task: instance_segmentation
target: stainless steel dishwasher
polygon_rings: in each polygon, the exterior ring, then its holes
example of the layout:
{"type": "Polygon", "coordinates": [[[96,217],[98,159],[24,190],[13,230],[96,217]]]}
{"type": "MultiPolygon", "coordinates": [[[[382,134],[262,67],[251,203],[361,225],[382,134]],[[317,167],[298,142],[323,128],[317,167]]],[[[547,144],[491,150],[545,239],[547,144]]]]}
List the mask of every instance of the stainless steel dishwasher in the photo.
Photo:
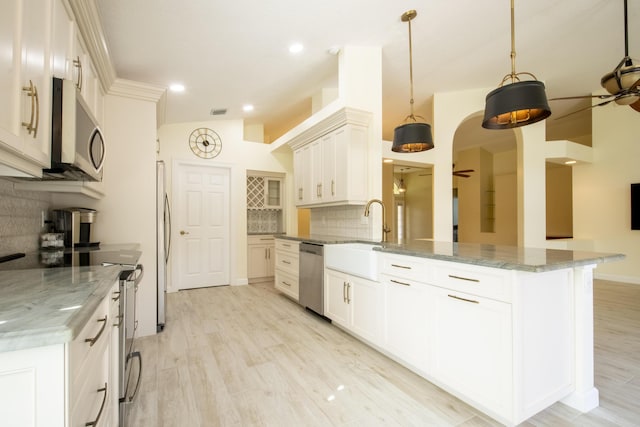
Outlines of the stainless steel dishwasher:
{"type": "Polygon", "coordinates": [[[301,242],[299,252],[299,302],[302,306],[311,310],[320,315],[324,315],[324,272],[323,245],[313,243],[301,242]]]}

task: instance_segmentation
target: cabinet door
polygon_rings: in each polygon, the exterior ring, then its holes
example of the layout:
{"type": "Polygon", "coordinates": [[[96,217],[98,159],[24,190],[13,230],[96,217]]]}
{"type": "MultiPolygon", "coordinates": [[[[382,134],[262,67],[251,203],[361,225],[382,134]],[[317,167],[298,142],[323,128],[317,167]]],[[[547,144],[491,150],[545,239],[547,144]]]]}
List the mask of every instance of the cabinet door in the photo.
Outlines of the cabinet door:
{"type": "Polygon", "coordinates": [[[266,265],[266,277],[269,277],[274,276],[275,272],[275,245],[276,244],[272,243],[266,245],[267,256],[266,265]]]}
{"type": "Polygon", "coordinates": [[[248,279],[263,277],[267,277],[267,245],[249,245],[248,248],[248,279]]]}
{"type": "Polygon", "coordinates": [[[51,37],[52,9],[53,2],[43,2],[39,0],[22,0],[22,32],[20,36],[21,54],[21,65],[19,82],[21,91],[21,107],[20,124],[32,124],[29,126],[21,125],[22,144],[21,149],[22,153],[44,167],[50,167],[50,116],[51,94],[50,63],[48,56],[50,51],[49,46],[51,37]]]}
{"type": "Polygon", "coordinates": [[[63,0],[55,0],[53,6],[53,32],[51,44],[51,72],[52,76],[63,79],[73,79],[73,59],[72,54],[74,33],[74,22],[62,1],[63,0]]]}
{"type": "Polygon", "coordinates": [[[368,166],[367,129],[360,126],[350,125],[346,125],[334,132],[334,149],[336,153],[335,158],[334,174],[333,178],[335,182],[335,201],[356,201],[365,202],[368,198],[368,166]]]}
{"type": "Polygon", "coordinates": [[[311,191],[311,179],[310,164],[311,148],[309,144],[298,149],[294,153],[294,170],[295,192],[295,202],[296,206],[303,206],[310,203],[311,191]]]}
{"type": "Polygon", "coordinates": [[[310,203],[319,203],[323,201],[323,139],[319,139],[311,143],[310,148],[310,161],[308,166],[311,174],[311,188],[310,203]]]}
{"type": "Polygon", "coordinates": [[[429,286],[408,279],[389,276],[382,276],[382,280],[385,291],[385,315],[384,348],[392,354],[426,373],[429,365],[428,342],[430,325],[429,324],[428,314],[431,310],[431,302],[429,296],[429,286]]]}
{"type": "Polygon", "coordinates": [[[349,299],[348,277],[344,274],[330,269],[325,269],[325,304],[324,306],[325,316],[329,318],[334,322],[344,327],[349,328],[350,324],[350,308],[348,303],[349,299]]]}
{"type": "Polygon", "coordinates": [[[336,190],[336,183],[335,179],[336,171],[336,154],[335,134],[334,132],[322,138],[322,190],[323,188],[322,197],[322,202],[331,202],[335,200],[336,190]]]}
{"type": "Polygon", "coordinates": [[[381,284],[365,279],[352,276],[349,276],[348,281],[350,285],[348,289],[348,300],[351,310],[351,328],[354,333],[374,344],[378,344],[381,340],[383,320],[383,288],[381,284]]]}
{"type": "Polygon", "coordinates": [[[511,305],[506,303],[462,293],[442,288],[433,287],[435,298],[433,309],[431,352],[433,376],[465,396],[494,411],[509,416],[509,403],[512,392],[512,365],[511,350],[512,346],[511,305]]]}
{"type": "Polygon", "coordinates": [[[264,204],[267,208],[274,209],[278,209],[282,208],[282,180],[277,178],[271,178],[265,177],[265,200],[264,204]]]}
{"type": "Polygon", "coordinates": [[[0,128],[4,131],[1,138],[2,142],[9,144],[13,142],[8,139],[17,135],[18,112],[19,86],[18,80],[19,60],[20,56],[16,49],[15,43],[11,45],[12,41],[18,39],[20,26],[18,21],[19,15],[19,6],[17,1],[5,1],[2,5],[2,13],[0,13],[0,41],[5,46],[0,57],[0,97],[0,128]]]}

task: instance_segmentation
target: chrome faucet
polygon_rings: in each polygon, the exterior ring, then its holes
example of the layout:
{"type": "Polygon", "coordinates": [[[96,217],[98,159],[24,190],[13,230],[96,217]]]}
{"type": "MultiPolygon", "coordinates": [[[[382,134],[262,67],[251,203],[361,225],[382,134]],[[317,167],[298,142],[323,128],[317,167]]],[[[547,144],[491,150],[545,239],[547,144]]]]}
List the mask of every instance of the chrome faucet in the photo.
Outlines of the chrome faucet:
{"type": "Polygon", "coordinates": [[[364,216],[369,218],[371,204],[376,203],[380,203],[382,210],[382,242],[387,242],[387,235],[391,230],[387,226],[386,220],[385,205],[381,200],[377,199],[372,199],[367,202],[365,207],[364,216]]]}

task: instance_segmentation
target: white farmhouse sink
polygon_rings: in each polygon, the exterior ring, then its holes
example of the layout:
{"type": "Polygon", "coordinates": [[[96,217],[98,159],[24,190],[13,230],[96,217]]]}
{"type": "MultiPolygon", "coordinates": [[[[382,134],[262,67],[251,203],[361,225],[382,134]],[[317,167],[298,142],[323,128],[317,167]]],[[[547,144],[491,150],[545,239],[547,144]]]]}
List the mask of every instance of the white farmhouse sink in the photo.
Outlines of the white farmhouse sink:
{"type": "Polygon", "coordinates": [[[325,267],[367,279],[377,281],[378,279],[378,253],[372,249],[378,245],[363,243],[347,243],[343,244],[324,245],[324,257],[325,267]]]}

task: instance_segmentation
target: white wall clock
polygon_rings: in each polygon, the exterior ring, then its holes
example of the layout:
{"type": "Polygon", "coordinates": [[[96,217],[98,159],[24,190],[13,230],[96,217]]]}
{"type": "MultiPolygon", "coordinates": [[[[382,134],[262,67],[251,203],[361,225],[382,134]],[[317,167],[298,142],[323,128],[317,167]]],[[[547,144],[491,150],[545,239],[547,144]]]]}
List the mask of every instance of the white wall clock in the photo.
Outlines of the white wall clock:
{"type": "Polygon", "coordinates": [[[191,134],[189,138],[189,145],[194,154],[202,158],[209,159],[216,157],[221,152],[222,146],[222,142],[220,137],[214,130],[207,128],[196,128],[191,134]]]}

